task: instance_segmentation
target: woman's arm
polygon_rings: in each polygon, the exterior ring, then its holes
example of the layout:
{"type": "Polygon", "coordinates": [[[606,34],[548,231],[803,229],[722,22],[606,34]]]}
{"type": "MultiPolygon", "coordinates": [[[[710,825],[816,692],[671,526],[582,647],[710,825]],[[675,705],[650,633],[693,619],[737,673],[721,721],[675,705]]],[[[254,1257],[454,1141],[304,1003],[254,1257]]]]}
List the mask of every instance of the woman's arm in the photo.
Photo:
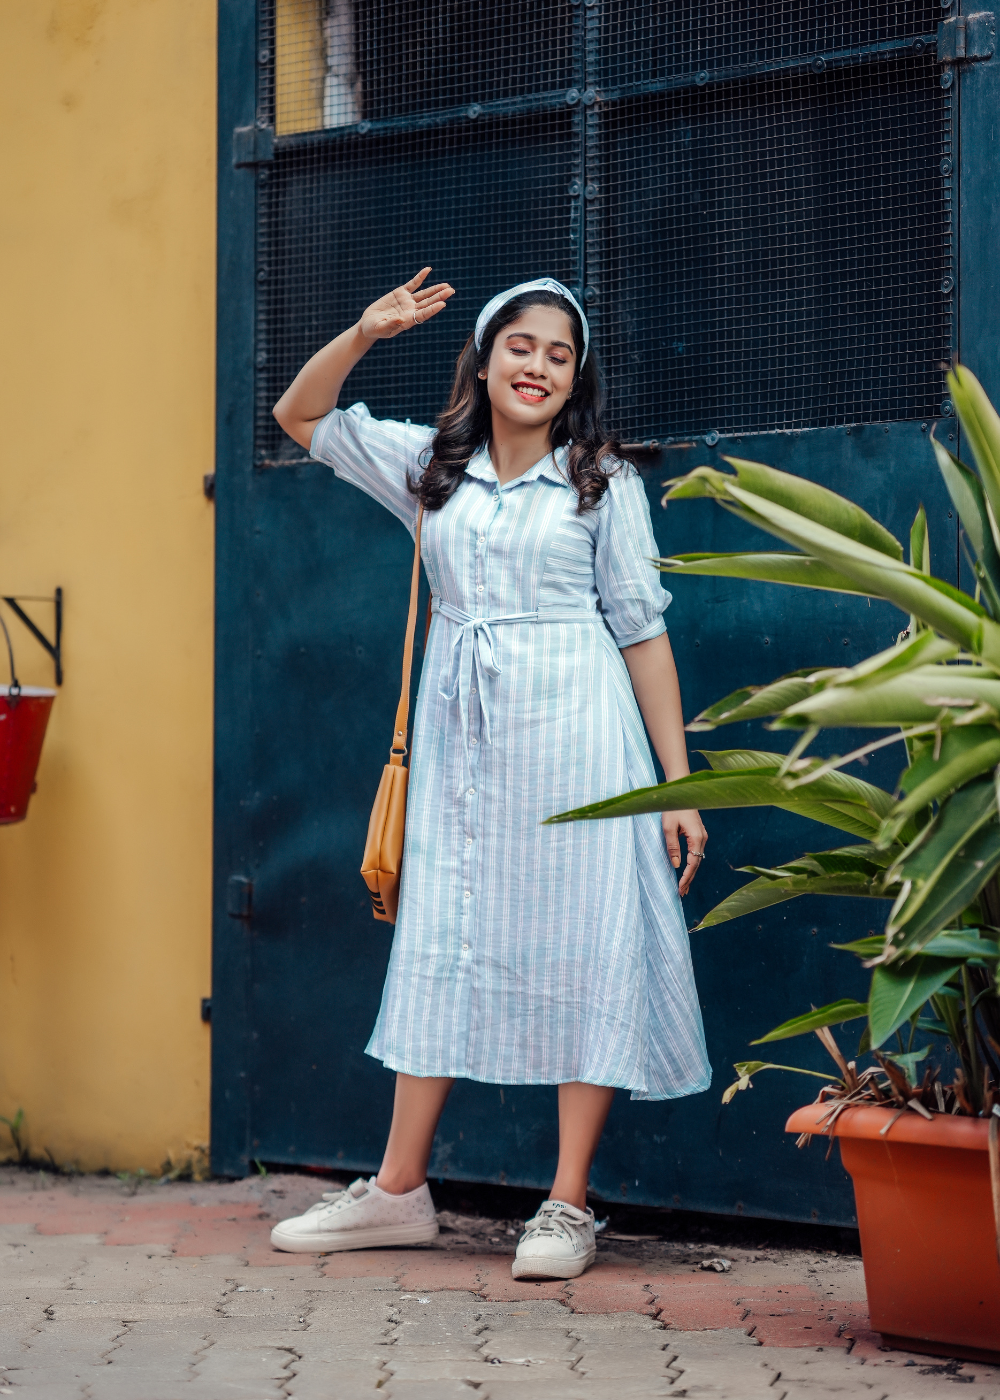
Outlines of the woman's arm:
{"type": "MultiPolygon", "coordinates": [[[[668,782],[689,774],[689,768],[678,677],[667,633],[623,649],[622,655],[627,665],[638,705],[668,782]]],[[[678,890],[682,896],[687,893],[700,864],[696,853],[704,852],[707,833],[696,810],[668,811],[662,814],[662,825],[671,862],[677,870],[681,862],[679,835],[682,831],[686,841],[687,859],[678,890]]]]}
{"type": "Polygon", "coordinates": [[[273,414],[284,431],[303,447],[309,449],[316,424],[335,407],[344,383],[351,370],[378,339],[389,339],[416,325],[423,324],[444,307],[454,288],[444,282],[419,291],[431,268],[426,267],[408,282],[370,305],[356,324],[335,338],[308,361],[274,407],[273,414]]]}

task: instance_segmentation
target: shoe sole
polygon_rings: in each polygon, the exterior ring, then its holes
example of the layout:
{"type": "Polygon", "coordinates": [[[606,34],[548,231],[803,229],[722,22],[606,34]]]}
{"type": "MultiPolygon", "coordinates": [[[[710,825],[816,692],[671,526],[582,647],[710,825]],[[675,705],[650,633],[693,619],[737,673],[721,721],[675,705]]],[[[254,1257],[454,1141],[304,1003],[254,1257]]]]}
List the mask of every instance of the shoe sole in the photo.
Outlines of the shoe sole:
{"type": "Polygon", "coordinates": [[[512,1265],[512,1277],[516,1279],[568,1279],[577,1277],[593,1264],[596,1254],[596,1249],[579,1259],[563,1261],[525,1258],[521,1260],[515,1259],[512,1265]]]}
{"type": "Polygon", "coordinates": [[[279,1226],[271,1231],[271,1243],[274,1248],[287,1252],[308,1253],[340,1252],[378,1247],[423,1244],[436,1239],[439,1233],[438,1222],[434,1221],[408,1225],[378,1227],[313,1235],[308,1237],[283,1233],[279,1226]]]}

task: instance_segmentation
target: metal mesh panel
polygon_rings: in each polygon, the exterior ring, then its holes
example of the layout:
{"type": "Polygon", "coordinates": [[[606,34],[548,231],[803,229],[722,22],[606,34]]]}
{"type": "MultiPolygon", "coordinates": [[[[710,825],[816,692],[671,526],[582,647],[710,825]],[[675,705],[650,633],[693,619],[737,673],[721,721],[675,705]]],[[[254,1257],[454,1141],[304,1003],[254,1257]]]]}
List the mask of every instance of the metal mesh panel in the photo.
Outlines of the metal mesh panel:
{"type": "Polygon", "coordinates": [[[793,0],[764,3],[754,0],[706,0],[670,6],[660,0],[602,0],[600,7],[600,46],[594,79],[604,92],[624,86],[705,72],[711,78],[743,66],[778,64],[799,58],[852,53],[870,47],[933,37],[942,14],[940,0],[899,0],[895,3],[858,3],[854,0],[836,0],[832,3],[797,3],[793,0]]]}
{"type": "Polygon", "coordinates": [[[941,169],[942,94],[933,60],[927,57],[804,75],[779,75],[623,102],[601,130],[600,229],[588,238],[591,278],[600,257],[601,345],[619,427],[674,435],[710,429],[733,432],[937,416],[942,398],[940,362],[949,352],[951,296],[941,289],[950,249],[941,169]]]}
{"type": "Polygon", "coordinates": [[[260,340],[270,348],[258,376],[258,449],[270,459],[294,459],[303,455],[270,418],[270,408],[309,355],[356,320],[366,305],[429,263],[458,290],[447,309],[422,329],[375,346],[353,372],[346,390],[348,401],[365,400],[374,415],[433,422],[448,396],[454,362],[483,303],[501,286],[529,278],[540,265],[564,281],[572,281],[565,217],[565,189],[572,176],[578,145],[572,135],[572,115],[566,111],[514,121],[481,120],[461,128],[322,141],[281,151],[262,190],[260,340]]]}
{"type": "Polygon", "coordinates": [[[937,415],[942,396],[940,363],[950,357],[952,304],[950,91],[941,87],[933,46],[939,0],[873,4],[681,0],[542,0],[530,11],[501,0],[260,0],[259,119],[276,127],[276,160],[259,171],[256,461],[283,463],[303,455],[272,423],[270,406],[309,354],[354,320],[367,303],[427,263],[459,290],[448,309],[422,332],[375,348],[353,374],[347,391],[378,415],[432,420],[446,397],[454,359],[483,301],[503,285],[544,272],[559,277],[584,295],[609,382],[613,423],[627,441],[684,436],[709,430],[744,432],[937,415]]]}
{"type": "Polygon", "coordinates": [[[515,0],[362,0],[277,0],[273,18],[277,68],[277,134],[349,125],[364,120],[377,122],[419,113],[433,113],[474,103],[494,103],[568,88],[573,83],[573,7],[565,0],[536,0],[529,13],[515,0]]]}

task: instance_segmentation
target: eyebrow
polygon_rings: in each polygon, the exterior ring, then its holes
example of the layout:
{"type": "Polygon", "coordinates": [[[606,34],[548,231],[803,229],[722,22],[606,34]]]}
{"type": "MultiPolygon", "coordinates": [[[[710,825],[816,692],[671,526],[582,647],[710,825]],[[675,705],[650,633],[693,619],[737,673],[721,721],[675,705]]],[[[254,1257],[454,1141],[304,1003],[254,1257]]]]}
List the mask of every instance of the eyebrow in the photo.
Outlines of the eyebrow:
{"type": "MultiPolygon", "coordinates": [[[[504,339],[509,340],[513,338],[525,338],[536,342],[539,338],[533,334],[524,332],[512,332],[504,339]]],[[[570,343],[554,340],[548,343],[552,347],[566,348],[575,354],[575,349],[570,343]]]]}

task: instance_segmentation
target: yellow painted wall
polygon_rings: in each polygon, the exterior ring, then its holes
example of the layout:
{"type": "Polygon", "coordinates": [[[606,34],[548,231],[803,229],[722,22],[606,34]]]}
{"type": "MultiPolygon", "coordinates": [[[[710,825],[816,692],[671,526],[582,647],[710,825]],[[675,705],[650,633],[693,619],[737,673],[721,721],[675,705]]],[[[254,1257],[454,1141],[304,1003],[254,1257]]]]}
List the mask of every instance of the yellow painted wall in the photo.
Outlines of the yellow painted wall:
{"type": "MultiPolygon", "coordinates": [[[[0,830],[0,1115],[23,1109],[31,1152],[83,1167],[157,1170],[169,1155],[180,1163],[208,1141],[209,1029],[200,1022],[199,999],[210,991],[210,866],[213,508],[202,493],[202,476],[213,468],[215,121],[216,51],[214,0],[5,0],[0,10],[0,303],[0,593],[65,593],[65,682],[55,707],[27,822],[0,830]]],[[[16,620],[11,625],[23,681],[51,685],[51,665],[16,620]]]]}

